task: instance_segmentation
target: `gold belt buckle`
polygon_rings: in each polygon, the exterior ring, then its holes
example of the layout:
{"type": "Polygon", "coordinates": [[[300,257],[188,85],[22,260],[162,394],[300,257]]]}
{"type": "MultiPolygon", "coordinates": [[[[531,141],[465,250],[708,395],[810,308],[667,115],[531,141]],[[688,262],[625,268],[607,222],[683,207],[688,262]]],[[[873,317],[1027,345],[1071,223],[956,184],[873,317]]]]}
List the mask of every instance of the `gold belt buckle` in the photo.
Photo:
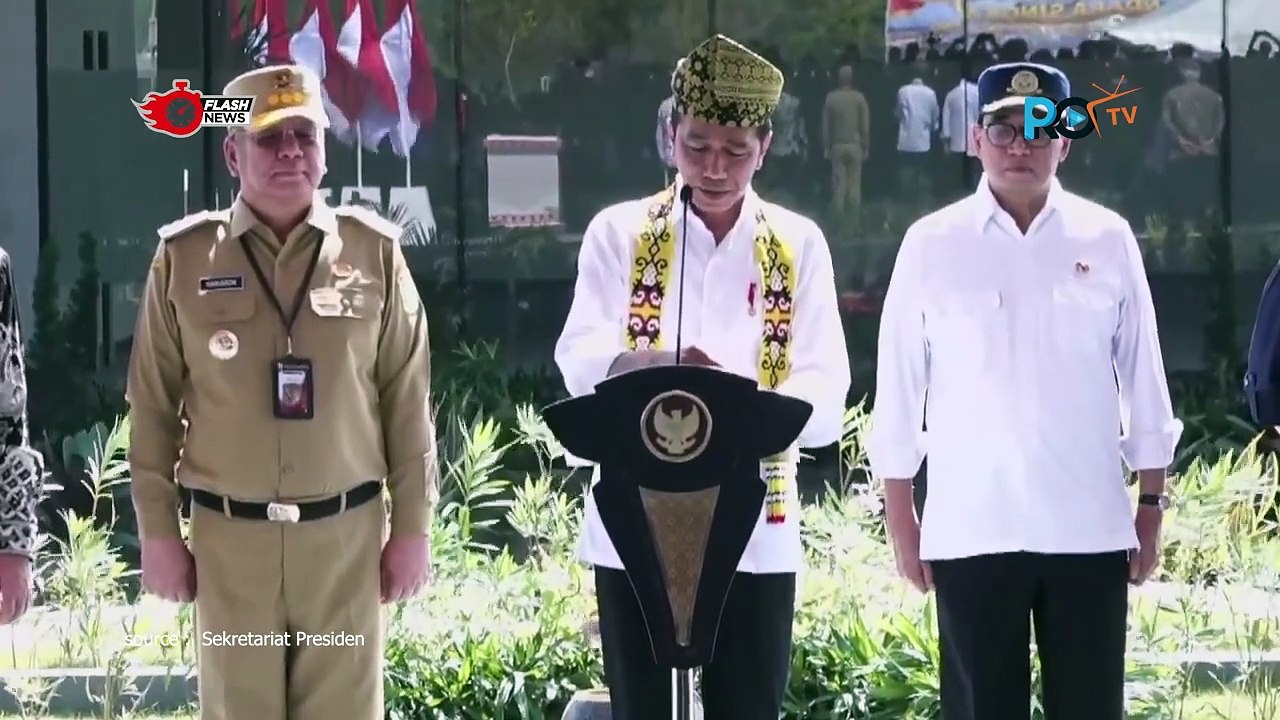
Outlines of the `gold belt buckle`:
{"type": "Polygon", "coordinates": [[[295,523],[300,521],[300,512],[299,508],[296,504],[275,502],[269,502],[267,510],[267,515],[269,520],[275,522],[282,522],[295,523]]]}

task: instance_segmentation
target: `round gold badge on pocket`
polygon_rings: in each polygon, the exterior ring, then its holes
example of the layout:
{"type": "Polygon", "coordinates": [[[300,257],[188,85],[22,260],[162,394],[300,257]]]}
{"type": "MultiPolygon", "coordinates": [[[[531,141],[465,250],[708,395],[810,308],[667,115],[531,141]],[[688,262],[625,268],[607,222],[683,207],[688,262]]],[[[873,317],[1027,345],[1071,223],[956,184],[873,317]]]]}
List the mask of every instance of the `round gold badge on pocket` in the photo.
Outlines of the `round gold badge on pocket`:
{"type": "Polygon", "coordinates": [[[233,332],[224,329],[216,332],[212,335],[209,341],[209,350],[214,357],[222,360],[226,360],[235,356],[238,351],[238,338],[233,332]]]}

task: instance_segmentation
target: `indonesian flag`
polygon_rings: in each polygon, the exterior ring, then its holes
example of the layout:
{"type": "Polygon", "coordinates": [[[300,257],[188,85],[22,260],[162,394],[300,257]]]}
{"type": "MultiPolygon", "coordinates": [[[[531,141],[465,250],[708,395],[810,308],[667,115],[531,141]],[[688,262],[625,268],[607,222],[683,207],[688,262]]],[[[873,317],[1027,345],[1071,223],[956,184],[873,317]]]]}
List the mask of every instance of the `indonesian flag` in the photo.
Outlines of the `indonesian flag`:
{"type": "Polygon", "coordinates": [[[350,137],[352,122],[348,118],[358,112],[359,107],[351,103],[349,94],[339,93],[335,96],[329,92],[329,86],[356,88],[358,81],[355,72],[336,51],[336,34],[327,0],[307,0],[302,24],[289,40],[289,50],[294,62],[310,69],[322,80],[322,100],[331,124],[330,132],[339,137],[350,137]]]}
{"type": "Polygon", "coordinates": [[[416,141],[420,126],[433,120],[437,109],[437,99],[432,64],[424,35],[419,24],[414,0],[388,0],[388,18],[390,25],[381,37],[380,46],[395,90],[398,120],[390,133],[392,149],[398,155],[406,157],[416,141]]]}
{"type": "MultiPolygon", "coordinates": [[[[288,0],[253,0],[253,7],[247,28],[248,46],[252,59],[257,66],[289,62],[288,0]]],[[[232,39],[236,41],[244,41],[246,34],[244,11],[239,0],[229,0],[229,7],[232,19],[232,39]]]]}
{"type": "Polygon", "coordinates": [[[329,93],[339,107],[352,110],[346,115],[352,125],[358,127],[360,146],[375,149],[396,124],[398,104],[394,85],[380,47],[376,16],[371,0],[346,0],[347,17],[338,34],[336,52],[358,76],[358,81],[351,83],[326,83],[329,93]]]}

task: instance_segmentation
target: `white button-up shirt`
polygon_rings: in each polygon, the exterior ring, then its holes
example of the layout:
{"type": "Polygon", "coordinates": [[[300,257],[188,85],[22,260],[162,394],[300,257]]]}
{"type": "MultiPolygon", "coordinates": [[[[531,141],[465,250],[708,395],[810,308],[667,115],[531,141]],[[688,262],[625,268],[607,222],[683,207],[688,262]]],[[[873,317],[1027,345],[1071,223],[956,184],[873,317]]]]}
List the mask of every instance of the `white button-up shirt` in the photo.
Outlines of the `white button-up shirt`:
{"type": "Polygon", "coordinates": [[[938,130],[940,121],[940,111],[937,94],[919,78],[898,89],[896,114],[899,124],[898,150],[902,152],[926,152],[930,150],[934,133],[938,130]]]}
{"type": "Polygon", "coordinates": [[[928,488],[921,529],[921,559],[936,560],[1003,552],[1092,553],[1137,547],[1122,462],[1132,469],[1166,468],[1171,462],[1182,428],[1171,409],[1151,296],[1138,244],[1127,222],[1116,213],[1062,189],[1056,179],[1046,206],[1024,236],[991,194],[984,176],[975,195],[918,220],[904,236],[883,307],[879,341],[877,386],[868,451],[874,475],[886,479],[913,478],[928,455],[928,488]]]}
{"type": "Polygon", "coordinates": [[[972,142],[971,128],[978,122],[980,106],[977,83],[963,80],[945,96],[941,116],[940,138],[946,143],[948,150],[954,153],[964,153],[970,156],[976,156],[976,150],[972,142]]]}
{"type": "MultiPolygon", "coordinates": [[[[759,266],[754,253],[755,213],[762,204],[771,229],[794,251],[796,279],[791,349],[792,371],[776,391],[808,401],[815,409],[799,439],[799,447],[820,447],[840,440],[851,373],[838,305],[831,255],[823,233],[813,221],[781,207],[765,202],[749,190],[738,222],[719,245],[692,209],[688,214],[688,244],[684,274],[684,314],[681,338],[682,347],[698,347],[729,372],[757,379],[759,350],[763,329],[759,266]]],[[[626,351],[624,335],[630,300],[629,280],[634,249],[652,200],[627,201],[602,210],[593,220],[583,236],[573,301],[554,357],[573,396],[589,395],[603,379],[616,356],[626,351]]],[[[765,508],[739,565],[739,571],[751,573],[799,572],[803,568],[798,497],[794,482],[790,484],[785,523],[765,524],[765,508]]],[[[603,527],[592,494],[588,493],[579,556],[583,562],[621,570],[620,559],[603,527]]],[[[674,349],[681,305],[679,287],[683,213],[678,199],[674,212],[676,244],[670,284],[662,307],[662,349],[674,349]]],[[[598,467],[592,485],[600,479],[598,467]]]]}

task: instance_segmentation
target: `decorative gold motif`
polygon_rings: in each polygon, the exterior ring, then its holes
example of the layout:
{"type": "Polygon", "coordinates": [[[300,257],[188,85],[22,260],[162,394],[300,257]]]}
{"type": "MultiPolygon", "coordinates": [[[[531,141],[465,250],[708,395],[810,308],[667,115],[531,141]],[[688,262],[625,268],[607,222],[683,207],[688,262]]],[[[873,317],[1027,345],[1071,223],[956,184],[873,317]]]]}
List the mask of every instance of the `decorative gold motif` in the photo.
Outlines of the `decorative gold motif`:
{"type": "Polygon", "coordinates": [[[766,509],[766,521],[771,524],[781,523],[785,520],[787,497],[786,491],[794,476],[796,465],[786,452],[767,458],[761,462],[762,478],[766,485],[765,505],[766,509]]]}
{"type": "Polygon", "coordinates": [[[707,546],[720,492],[718,485],[703,490],[692,492],[664,492],[641,487],[639,492],[663,574],[674,625],[677,645],[686,646],[691,645],[693,619],[702,570],[706,562],[707,546]]]}
{"type": "Polygon", "coordinates": [[[756,53],[726,36],[718,34],[699,45],[677,64],[671,82],[675,109],[680,113],[725,126],[757,127],[764,124],[772,115],[778,104],[785,79],[780,70],[756,53]]]}
{"type": "Polygon", "coordinates": [[[708,445],[712,430],[712,418],[705,404],[700,398],[683,391],[668,391],[657,396],[647,405],[641,416],[641,434],[647,449],[655,456],[667,462],[687,462],[699,456],[708,445]]]}
{"type": "Polygon", "coordinates": [[[1012,94],[1021,95],[1031,95],[1040,90],[1040,84],[1038,76],[1032,70],[1020,70],[1012,77],[1009,90],[1012,94]]]}

